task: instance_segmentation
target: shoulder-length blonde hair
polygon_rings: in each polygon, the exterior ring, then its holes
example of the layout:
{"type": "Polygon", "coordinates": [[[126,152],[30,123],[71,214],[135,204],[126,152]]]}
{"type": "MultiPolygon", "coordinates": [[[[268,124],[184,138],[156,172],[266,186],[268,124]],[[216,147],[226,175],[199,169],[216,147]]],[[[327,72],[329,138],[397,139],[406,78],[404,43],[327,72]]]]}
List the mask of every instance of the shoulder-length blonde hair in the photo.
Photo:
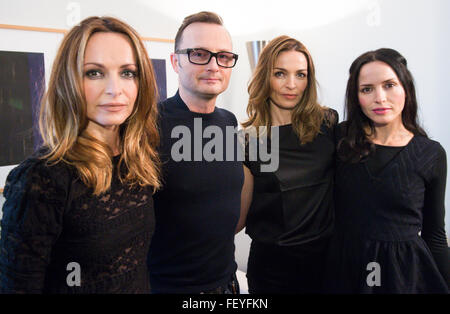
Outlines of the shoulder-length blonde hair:
{"type": "Polygon", "coordinates": [[[300,139],[301,145],[313,141],[319,132],[321,124],[324,118],[324,108],[319,105],[317,101],[317,96],[315,70],[311,55],[305,46],[297,40],[288,36],[284,35],[275,38],[268,43],[261,53],[254,73],[248,87],[249,99],[247,109],[247,113],[250,118],[241,125],[245,128],[252,127],[266,126],[270,137],[270,128],[272,124],[269,99],[271,91],[270,81],[277,58],[282,52],[289,51],[297,51],[303,54],[306,58],[308,67],[307,72],[307,86],[299,103],[292,111],[292,126],[294,131],[300,139]]]}
{"type": "Polygon", "coordinates": [[[85,131],[88,124],[86,103],[83,82],[83,68],[85,49],[89,39],[96,32],[115,32],[127,36],[134,51],[138,70],[138,93],[132,113],[120,127],[121,156],[118,165],[118,172],[120,181],[129,185],[152,186],[155,192],[160,186],[160,162],[156,149],[159,144],[159,136],[156,125],[158,92],[152,65],[145,48],[137,32],[124,22],[111,17],[91,17],[84,20],[70,30],[64,38],[56,56],[53,66],[48,89],[42,100],[39,123],[40,130],[44,146],[48,147],[48,153],[43,156],[51,163],[65,162],[74,166],[85,184],[93,189],[95,196],[108,190],[111,184],[113,170],[112,159],[112,152],[108,145],[90,135],[85,131]],[[125,173],[119,170],[124,163],[127,169],[125,173]]]}

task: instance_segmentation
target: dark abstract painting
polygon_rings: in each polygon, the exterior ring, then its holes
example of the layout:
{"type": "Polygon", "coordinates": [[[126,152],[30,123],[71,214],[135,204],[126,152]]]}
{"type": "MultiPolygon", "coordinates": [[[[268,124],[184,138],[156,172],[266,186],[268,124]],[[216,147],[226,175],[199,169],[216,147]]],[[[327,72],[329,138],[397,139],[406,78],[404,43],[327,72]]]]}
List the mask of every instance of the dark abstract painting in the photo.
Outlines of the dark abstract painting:
{"type": "MultiPolygon", "coordinates": [[[[18,164],[31,154],[41,145],[42,141],[39,134],[38,121],[41,100],[44,92],[45,86],[44,53],[37,53],[0,51],[0,166],[13,165],[18,164]]],[[[152,62],[157,82],[159,95],[159,100],[165,100],[167,96],[166,69],[166,60],[162,59],[152,59],[152,62]]]]}
{"type": "Polygon", "coordinates": [[[44,91],[45,86],[44,53],[36,53],[0,51],[0,166],[11,165],[18,164],[34,151],[35,148],[39,146],[40,141],[37,124],[41,99],[44,91]]]}
{"type": "Polygon", "coordinates": [[[166,60],[162,59],[151,59],[155,74],[157,82],[159,95],[159,100],[162,101],[166,99],[167,97],[166,74],[166,60]]]}

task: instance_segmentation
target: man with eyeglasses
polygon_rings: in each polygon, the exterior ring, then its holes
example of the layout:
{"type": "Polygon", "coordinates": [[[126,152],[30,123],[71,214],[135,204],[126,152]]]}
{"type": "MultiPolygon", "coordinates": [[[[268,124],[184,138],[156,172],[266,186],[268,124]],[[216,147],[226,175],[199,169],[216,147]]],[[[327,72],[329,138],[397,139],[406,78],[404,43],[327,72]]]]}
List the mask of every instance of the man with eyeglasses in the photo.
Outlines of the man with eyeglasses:
{"type": "MultiPolygon", "coordinates": [[[[233,160],[229,159],[229,139],[225,138],[227,127],[237,128],[237,120],[231,112],[216,107],[216,98],[227,89],[232,69],[239,57],[232,52],[231,37],[223,25],[222,19],[216,14],[211,12],[200,12],[185,18],[175,38],[175,51],[171,55],[171,63],[179,78],[179,88],[175,96],[159,103],[160,155],[162,163],[162,189],[154,195],[156,225],[148,257],[152,293],[192,293],[239,294],[239,287],[235,274],[237,267],[234,257],[234,234],[240,212],[240,197],[243,180],[243,168],[235,151],[233,160]],[[221,137],[222,146],[214,149],[220,151],[220,157],[213,160],[205,160],[204,151],[213,137],[221,137]],[[189,140],[187,145],[178,145],[181,140],[189,140]]],[[[232,140],[236,142],[236,135],[232,135],[232,140]]]]}

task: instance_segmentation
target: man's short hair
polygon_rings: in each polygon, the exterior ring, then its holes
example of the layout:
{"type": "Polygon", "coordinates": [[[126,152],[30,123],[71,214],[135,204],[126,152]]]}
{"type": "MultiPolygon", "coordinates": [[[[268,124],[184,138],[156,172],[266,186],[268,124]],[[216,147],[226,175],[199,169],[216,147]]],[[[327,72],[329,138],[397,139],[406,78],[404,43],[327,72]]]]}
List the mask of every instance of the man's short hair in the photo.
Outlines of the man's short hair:
{"type": "Polygon", "coordinates": [[[223,25],[223,21],[221,17],[217,14],[213,12],[203,11],[185,17],[182,23],[177,32],[175,39],[175,51],[177,51],[183,32],[187,26],[188,26],[193,23],[207,23],[212,24],[223,25]]]}

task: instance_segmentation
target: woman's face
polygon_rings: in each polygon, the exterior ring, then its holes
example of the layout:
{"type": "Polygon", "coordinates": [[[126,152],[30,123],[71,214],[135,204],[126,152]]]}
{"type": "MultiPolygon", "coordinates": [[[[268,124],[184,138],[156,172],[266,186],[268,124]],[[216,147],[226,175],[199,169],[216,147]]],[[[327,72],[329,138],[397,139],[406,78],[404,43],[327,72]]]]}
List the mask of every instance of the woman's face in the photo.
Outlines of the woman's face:
{"type": "Polygon", "coordinates": [[[359,76],[358,83],[358,97],[361,108],[363,112],[368,118],[372,120],[375,126],[382,126],[394,123],[402,123],[402,113],[405,103],[405,91],[394,70],[386,63],[379,61],[373,61],[362,66],[359,76]]]}
{"type": "Polygon", "coordinates": [[[125,35],[119,33],[107,32],[99,32],[92,35],[88,41],[85,51],[84,60],[84,74],[83,81],[86,101],[87,105],[88,129],[115,129],[125,121],[132,113],[138,92],[138,78],[137,73],[138,69],[133,49],[129,40],[125,35]]]}
{"type": "Polygon", "coordinates": [[[285,51],[280,53],[276,60],[270,80],[270,85],[271,89],[270,98],[280,107],[284,109],[293,109],[301,100],[303,93],[307,86],[308,81],[307,77],[308,71],[308,63],[304,53],[292,50],[290,51],[285,51]]]}

